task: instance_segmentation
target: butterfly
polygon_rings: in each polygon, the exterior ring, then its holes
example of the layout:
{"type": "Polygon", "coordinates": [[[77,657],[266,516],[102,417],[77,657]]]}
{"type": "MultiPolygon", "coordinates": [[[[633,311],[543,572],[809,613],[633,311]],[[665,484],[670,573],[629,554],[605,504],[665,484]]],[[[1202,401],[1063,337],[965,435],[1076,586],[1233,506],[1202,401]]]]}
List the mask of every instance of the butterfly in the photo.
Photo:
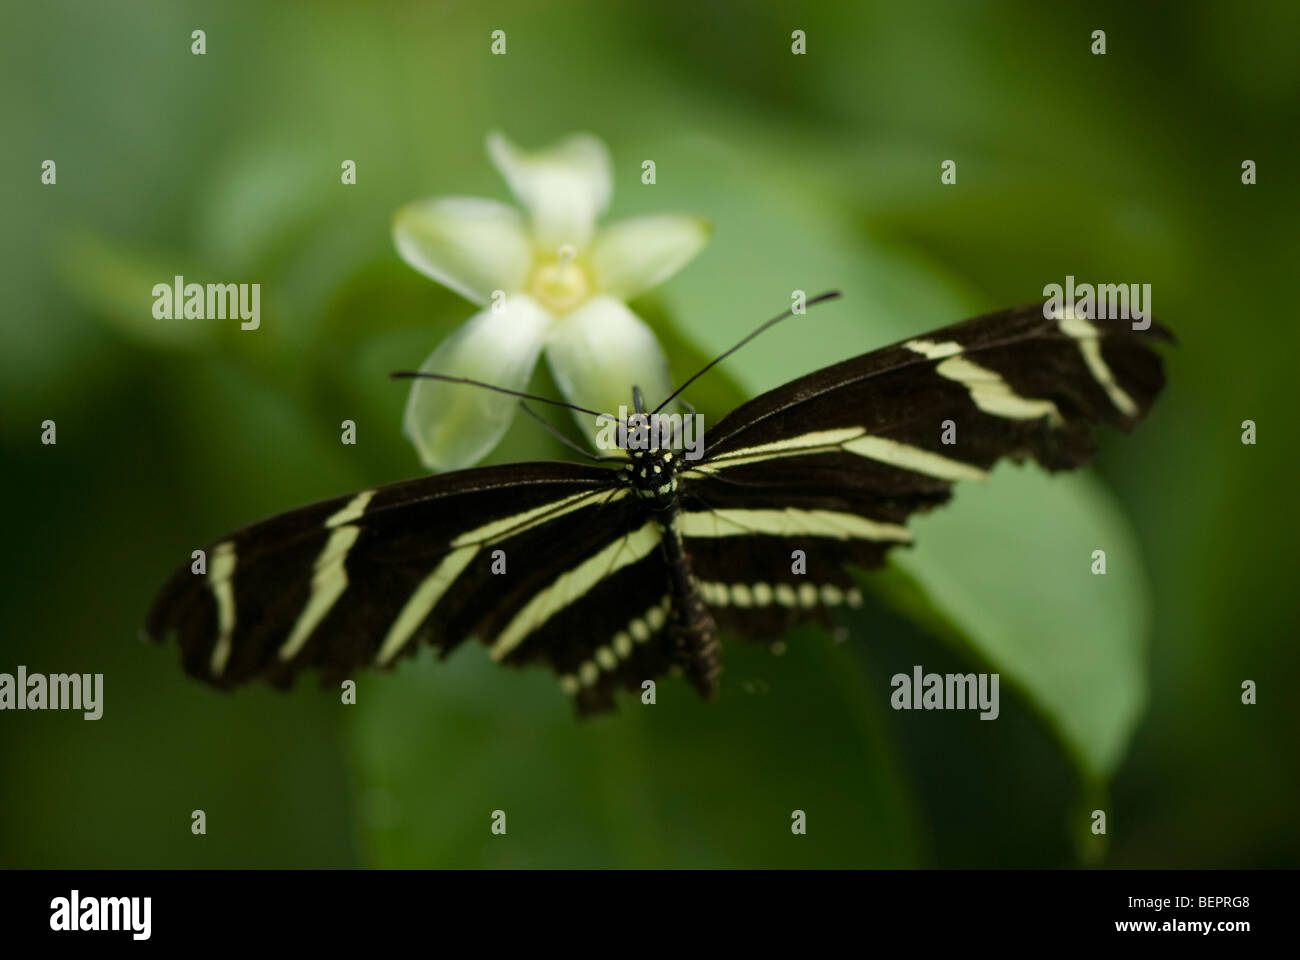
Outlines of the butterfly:
{"type": "MultiPolygon", "coordinates": [[[[1152,344],[1174,339],[1159,323],[1137,331],[1126,321],[1046,314],[1040,303],[977,317],[810,373],[743,404],[712,426],[697,452],[669,446],[632,447],[597,463],[529,462],[462,470],[368,489],[283,513],[222,538],[203,552],[205,563],[183,565],[159,592],[146,618],[145,635],[157,641],[177,638],[185,671],[216,687],[230,688],[260,676],[283,687],[307,669],[333,684],[362,667],[388,668],[428,643],[444,657],[471,638],[485,644],[492,659],[508,666],[542,665],[552,670],[581,715],[611,709],[618,688],[639,691],[647,680],[678,671],[706,698],[718,689],[723,636],[770,642],[806,620],[829,623],[829,610],[864,602],[852,569],[880,567],[893,547],[912,543],[907,518],[947,502],[957,481],[984,479],[1000,458],[1032,459],[1050,471],[1080,468],[1094,454],[1093,425],[1105,423],[1128,431],[1146,415],[1164,384],[1162,360],[1152,344]]],[[[656,415],[692,381],[758,334],[791,314],[786,310],[704,368],[650,414],[656,415]]],[[[635,390],[636,413],[649,416],[635,390]]]]}

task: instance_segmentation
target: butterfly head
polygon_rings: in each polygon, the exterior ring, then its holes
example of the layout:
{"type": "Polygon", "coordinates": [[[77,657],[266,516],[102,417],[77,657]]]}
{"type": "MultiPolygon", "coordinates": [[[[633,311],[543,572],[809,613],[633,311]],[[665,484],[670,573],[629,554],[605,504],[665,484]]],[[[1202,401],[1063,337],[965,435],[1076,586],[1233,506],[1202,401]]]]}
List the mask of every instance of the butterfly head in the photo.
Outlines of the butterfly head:
{"type": "Polygon", "coordinates": [[[624,468],[624,476],[637,495],[658,509],[666,508],[675,502],[677,487],[676,474],[681,464],[681,457],[674,451],[652,448],[641,450],[628,450],[629,461],[624,468]]]}

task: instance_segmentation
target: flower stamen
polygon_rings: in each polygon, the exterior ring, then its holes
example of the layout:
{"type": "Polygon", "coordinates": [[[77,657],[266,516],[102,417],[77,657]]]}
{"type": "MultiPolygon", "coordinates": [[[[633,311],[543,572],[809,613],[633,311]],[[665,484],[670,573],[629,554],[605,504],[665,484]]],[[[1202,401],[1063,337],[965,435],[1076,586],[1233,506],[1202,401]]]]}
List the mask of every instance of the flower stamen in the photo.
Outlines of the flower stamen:
{"type": "Polygon", "coordinates": [[[529,285],[529,293],[546,308],[558,315],[567,313],[583,303],[591,293],[591,285],[586,270],[573,257],[572,248],[563,248],[555,259],[542,260],[534,268],[529,285]]]}

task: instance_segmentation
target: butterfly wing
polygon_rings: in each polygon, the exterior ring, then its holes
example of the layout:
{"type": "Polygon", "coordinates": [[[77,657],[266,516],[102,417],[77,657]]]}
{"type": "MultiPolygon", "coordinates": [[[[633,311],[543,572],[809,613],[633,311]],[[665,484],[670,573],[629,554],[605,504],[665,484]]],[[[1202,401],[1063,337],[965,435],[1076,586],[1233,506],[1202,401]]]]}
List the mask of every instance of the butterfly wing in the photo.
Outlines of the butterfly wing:
{"type": "Polygon", "coordinates": [[[513,665],[539,662],[552,668],[585,711],[610,706],[610,690],[665,670],[650,639],[663,628],[665,580],[657,530],[611,470],[566,463],[527,463],[433,476],[340,497],[279,515],[223,538],[173,575],[154,602],[146,620],[145,634],[158,641],[177,638],[186,672],[218,687],[232,687],[260,675],[283,687],[304,669],[318,669],[332,683],[365,665],[385,667],[429,641],[444,655],[471,636],[489,645],[494,660],[513,665]]]}
{"type": "Polygon", "coordinates": [[[825,618],[826,607],[862,600],[845,566],[876,567],[895,544],[911,542],[904,523],[911,514],[947,502],[955,481],[982,479],[1000,458],[1033,459],[1049,470],[1078,469],[1094,454],[1093,427],[1102,422],[1128,431],[1145,416],[1164,384],[1162,361],[1151,345],[1173,337],[1158,323],[1136,332],[1127,321],[1046,318],[1041,304],[981,316],[817,371],[745,403],[711,429],[703,457],[684,472],[681,484],[686,542],[695,575],[723,630],[757,638],[774,637],[808,617],[825,618]]]}

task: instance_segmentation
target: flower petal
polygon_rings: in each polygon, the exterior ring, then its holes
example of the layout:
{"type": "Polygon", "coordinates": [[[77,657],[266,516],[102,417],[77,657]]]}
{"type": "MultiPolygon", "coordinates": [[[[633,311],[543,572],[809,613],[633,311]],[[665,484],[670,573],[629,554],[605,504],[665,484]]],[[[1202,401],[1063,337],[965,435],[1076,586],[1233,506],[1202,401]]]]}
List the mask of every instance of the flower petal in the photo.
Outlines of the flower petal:
{"type": "MultiPolygon", "coordinates": [[[[404,431],[414,444],[424,465],[433,470],[451,470],[470,466],[482,458],[501,440],[518,408],[516,398],[469,385],[415,379],[409,395],[404,421],[404,431]]],[[[525,390],[553,319],[526,295],[508,298],[500,314],[491,309],[481,311],[439,344],[420,369],[424,371],[473,379],[515,390],[525,390]]]]}
{"type": "MultiPolygon", "coordinates": [[[[671,380],[666,357],[652,330],[619,300],[610,296],[598,296],[558,321],[546,350],[547,360],[557,385],[567,400],[589,409],[618,415],[620,405],[632,409],[632,386],[640,386],[648,407],[652,409],[671,393],[671,380]]],[[[593,440],[602,427],[591,415],[574,413],[578,424],[593,440]]]]}
{"type": "Polygon", "coordinates": [[[571,245],[577,250],[584,248],[594,233],[596,219],[607,209],[612,189],[612,167],[609,153],[603,142],[591,134],[575,134],[539,151],[523,152],[498,131],[488,134],[487,147],[490,157],[516,196],[531,214],[534,243],[537,248],[553,256],[562,246],[571,245]]]}
{"type": "Polygon", "coordinates": [[[588,256],[594,285],[600,292],[628,300],[668,279],[697,254],[709,239],[711,224],[701,218],[679,215],[651,215],[622,221],[599,231],[588,256]]]}
{"type": "Polygon", "coordinates": [[[466,197],[438,197],[412,202],[399,209],[394,217],[393,234],[398,252],[409,265],[474,302],[485,306],[495,289],[513,293],[522,289],[532,262],[531,246],[520,211],[494,200],[466,197]]]}

